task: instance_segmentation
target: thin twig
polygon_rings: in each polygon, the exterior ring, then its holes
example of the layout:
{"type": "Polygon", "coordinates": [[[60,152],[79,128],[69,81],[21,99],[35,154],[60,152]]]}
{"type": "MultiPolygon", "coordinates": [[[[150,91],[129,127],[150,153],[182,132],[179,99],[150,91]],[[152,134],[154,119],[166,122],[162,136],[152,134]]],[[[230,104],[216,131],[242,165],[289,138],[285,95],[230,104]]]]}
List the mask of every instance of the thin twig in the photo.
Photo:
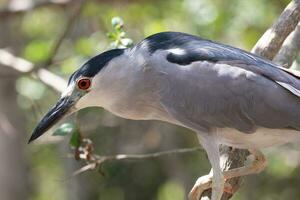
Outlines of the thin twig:
{"type": "Polygon", "coordinates": [[[100,166],[106,162],[111,161],[132,160],[139,161],[137,160],[151,159],[169,155],[180,154],[184,154],[199,151],[203,151],[203,147],[194,147],[192,148],[186,148],[176,149],[158,152],[146,154],[121,154],[106,156],[101,156],[96,154],[92,154],[88,156],[84,155],[85,156],[79,157],[83,160],[87,161],[87,165],[84,166],[73,173],[73,176],[75,176],[86,171],[95,169],[96,168],[100,166]]]}
{"type": "Polygon", "coordinates": [[[76,176],[86,171],[90,170],[94,170],[97,166],[97,164],[95,163],[92,163],[88,164],[84,166],[72,173],[72,177],[76,176]]]}
{"type": "Polygon", "coordinates": [[[170,150],[159,152],[152,153],[146,154],[121,154],[110,156],[97,156],[100,162],[116,160],[135,160],[148,159],[155,158],[168,155],[177,154],[182,154],[189,153],[197,151],[203,151],[203,148],[201,147],[196,147],[192,148],[186,148],[170,150]]]}
{"type": "Polygon", "coordinates": [[[84,6],[87,1],[85,0],[80,0],[74,11],[69,18],[69,19],[66,24],[65,28],[61,34],[62,35],[59,35],[57,39],[53,45],[48,57],[44,64],[44,68],[47,68],[53,64],[54,57],[55,57],[62,43],[65,38],[69,33],[73,27],[84,6]]]}

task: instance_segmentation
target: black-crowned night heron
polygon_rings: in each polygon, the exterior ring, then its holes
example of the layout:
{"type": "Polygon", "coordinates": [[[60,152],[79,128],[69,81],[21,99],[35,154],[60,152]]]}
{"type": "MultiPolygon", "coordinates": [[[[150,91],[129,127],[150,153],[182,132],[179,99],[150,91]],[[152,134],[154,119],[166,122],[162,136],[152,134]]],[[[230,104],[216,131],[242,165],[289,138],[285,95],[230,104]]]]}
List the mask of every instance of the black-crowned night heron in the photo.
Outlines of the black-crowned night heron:
{"type": "Polygon", "coordinates": [[[197,200],[204,189],[211,186],[213,190],[212,195],[212,200],[220,200],[224,189],[224,179],[259,172],[265,167],[265,160],[263,155],[259,150],[263,148],[294,141],[300,138],[300,77],[297,72],[283,68],[265,59],[237,48],[217,43],[187,34],[175,32],[164,32],[150,36],[131,48],[110,50],[94,57],[89,60],[70,77],[68,86],[58,102],[45,116],[38,125],[31,136],[30,141],[35,140],[62,118],[67,115],[89,106],[100,106],[113,113],[124,118],[140,120],[160,120],[188,128],[196,132],[201,144],[206,151],[214,172],[203,178],[198,179],[189,196],[193,200],[197,200]],[[238,148],[250,149],[255,158],[253,164],[221,173],[220,165],[219,144],[223,144],[238,148]]]}

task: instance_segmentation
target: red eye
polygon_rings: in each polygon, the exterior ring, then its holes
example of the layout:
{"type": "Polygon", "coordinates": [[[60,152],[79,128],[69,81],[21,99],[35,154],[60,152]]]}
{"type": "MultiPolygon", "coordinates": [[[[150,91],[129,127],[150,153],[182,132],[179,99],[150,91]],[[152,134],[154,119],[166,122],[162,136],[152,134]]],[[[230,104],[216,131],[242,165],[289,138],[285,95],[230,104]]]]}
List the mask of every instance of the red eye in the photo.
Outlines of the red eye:
{"type": "Polygon", "coordinates": [[[78,88],[82,90],[86,90],[90,88],[91,84],[91,83],[90,79],[84,78],[82,79],[80,79],[77,83],[78,88]]]}

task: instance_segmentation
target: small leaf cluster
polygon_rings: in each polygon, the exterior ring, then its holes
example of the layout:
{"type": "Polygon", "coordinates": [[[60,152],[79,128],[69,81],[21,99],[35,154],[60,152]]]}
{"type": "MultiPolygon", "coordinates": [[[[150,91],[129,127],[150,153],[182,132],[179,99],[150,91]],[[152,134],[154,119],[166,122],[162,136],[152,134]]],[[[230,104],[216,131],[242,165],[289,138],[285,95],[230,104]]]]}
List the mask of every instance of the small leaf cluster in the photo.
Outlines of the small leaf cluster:
{"type": "Polygon", "coordinates": [[[114,49],[115,48],[126,48],[131,47],[133,46],[133,42],[131,38],[126,37],[126,34],[124,30],[124,21],[119,17],[113,17],[111,21],[111,24],[113,29],[111,32],[107,33],[108,38],[112,40],[111,44],[110,42],[110,47],[114,49]]]}

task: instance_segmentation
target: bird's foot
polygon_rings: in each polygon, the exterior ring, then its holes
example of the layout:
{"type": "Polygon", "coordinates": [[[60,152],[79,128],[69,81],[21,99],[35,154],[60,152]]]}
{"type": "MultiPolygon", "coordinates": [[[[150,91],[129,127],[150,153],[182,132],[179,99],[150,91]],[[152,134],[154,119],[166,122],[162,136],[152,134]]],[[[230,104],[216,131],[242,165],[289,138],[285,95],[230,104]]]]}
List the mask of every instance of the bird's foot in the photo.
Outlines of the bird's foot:
{"type": "MultiPolygon", "coordinates": [[[[189,200],[199,200],[201,196],[204,191],[209,189],[212,188],[212,175],[210,172],[210,174],[200,177],[197,180],[190,192],[188,198],[189,196],[189,200]]],[[[235,192],[233,188],[230,184],[225,182],[224,189],[223,191],[230,194],[234,194],[234,192],[235,192]]]]}
{"type": "MultiPolygon", "coordinates": [[[[227,171],[223,171],[223,175],[225,179],[226,180],[233,178],[261,172],[266,166],[267,162],[264,156],[260,151],[256,150],[249,149],[249,150],[252,154],[254,156],[254,160],[252,161],[250,165],[244,166],[239,168],[231,169],[227,171]]],[[[211,172],[210,174],[200,177],[196,182],[189,194],[189,200],[199,200],[199,197],[200,199],[202,193],[206,190],[212,188],[212,181],[213,175],[211,172]]],[[[234,194],[236,189],[233,188],[230,184],[225,182],[223,191],[227,193],[234,194]]]]}
{"type": "Polygon", "coordinates": [[[188,197],[189,197],[189,200],[199,200],[200,197],[203,192],[208,189],[211,188],[212,184],[212,175],[210,174],[207,175],[199,177],[191,190],[188,197]]]}

